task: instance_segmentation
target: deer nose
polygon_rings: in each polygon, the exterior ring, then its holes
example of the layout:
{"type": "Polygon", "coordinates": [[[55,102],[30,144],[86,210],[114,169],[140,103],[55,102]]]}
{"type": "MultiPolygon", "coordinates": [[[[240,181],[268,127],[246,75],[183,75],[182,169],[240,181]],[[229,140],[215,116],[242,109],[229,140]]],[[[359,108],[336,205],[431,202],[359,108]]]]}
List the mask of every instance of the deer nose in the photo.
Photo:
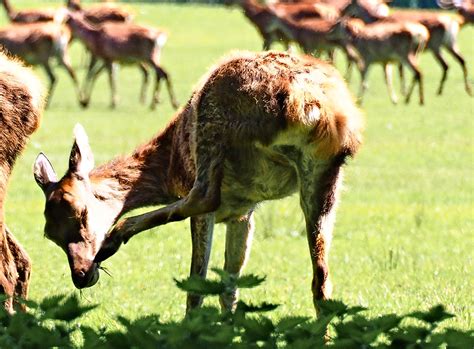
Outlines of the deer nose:
{"type": "Polygon", "coordinates": [[[81,277],[81,278],[85,277],[86,273],[85,274],[84,270],[80,270],[77,272],[77,276],[81,277]]]}

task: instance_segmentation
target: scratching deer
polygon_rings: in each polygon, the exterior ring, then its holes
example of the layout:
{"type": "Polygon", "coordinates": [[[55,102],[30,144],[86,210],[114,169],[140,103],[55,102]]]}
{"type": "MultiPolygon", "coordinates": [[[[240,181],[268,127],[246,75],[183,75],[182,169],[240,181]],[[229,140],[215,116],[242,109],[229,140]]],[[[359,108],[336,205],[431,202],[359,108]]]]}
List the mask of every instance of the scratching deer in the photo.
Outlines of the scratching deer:
{"type": "MultiPolygon", "coordinates": [[[[305,219],[313,274],[312,289],[314,302],[331,296],[328,259],[336,208],[342,181],[343,166],[347,158],[355,154],[361,142],[362,116],[339,73],[330,64],[311,58],[269,51],[262,53],[241,52],[226,58],[203,79],[189,100],[162,132],[128,156],[120,157],[94,168],[94,157],[84,130],[79,125],[75,129],[75,139],[66,174],[59,180],[45,154],[39,154],[34,167],[34,176],[45,195],[45,236],[60,246],[67,255],[74,284],[77,288],[91,287],[99,278],[98,265],[117,251],[121,245],[140,232],[165,224],[190,218],[192,243],[191,274],[205,278],[210,254],[214,223],[225,223],[227,228],[224,270],[238,276],[248,258],[254,229],[254,211],[259,202],[282,198],[298,192],[305,219]],[[151,205],[165,205],[165,207],[119,221],[120,216],[134,209],[151,205]]],[[[232,290],[220,297],[223,308],[232,309],[236,303],[237,291],[232,290]]],[[[200,305],[203,300],[200,296],[188,294],[187,310],[200,305]]]]}
{"type": "Polygon", "coordinates": [[[31,262],[28,255],[6,226],[4,209],[8,180],[16,160],[24,148],[29,137],[39,127],[43,101],[42,88],[39,82],[29,69],[23,67],[20,63],[8,58],[0,51],[0,291],[8,296],[4,306],[10,313],[14,311],[14,297],[27,298],[31,267],[31,262]]]}
{"type": "Polygon", "coordinates": [[[151,108],[154,109],[159,99],[160,80],[165,79],[171,103],[175,109],[178,105],[173,90],[169,75],[160,65],[160,59],[161,51],[167,39],[166,33],[158,29],[127,23],[106,22],[99,26],[94,26],[84,19],[84,14],[77,12],[69,12],[67,22],[70,27],[74,36],[81,40],[91,53],[91,59],[88,70],[84,90],[84,96],[80,103],[85,107],[89,106],[93,85],[100,72],[105,68],[108,72],[111,89],[111,108],[115,108],[117,104],[116,81],[116,64],[138,64],[142,70],[144,75],[140,96],[142,103],[145,99],[148,75],[146,66],[150,66],[155,70],[156,80],[152,96],[151,108]]]}
{"type": "Polygon", "coordinates": [[[20,58],[30,65],[38,65],[43,67],[49,79],[48,101],[47,106],[50,104],[57,79],[51,67],[51,60],[56,57],[58,62],[65,68],[73,83],[76,93],[78,99],[82,99],[77,78],[71,64],[68,52],[68,46],[71,36],[71,32],[66,26],[53,22],[47,22],[45,23],[13,24],[0,29],[0,45],[11,54],[20,58]]]}

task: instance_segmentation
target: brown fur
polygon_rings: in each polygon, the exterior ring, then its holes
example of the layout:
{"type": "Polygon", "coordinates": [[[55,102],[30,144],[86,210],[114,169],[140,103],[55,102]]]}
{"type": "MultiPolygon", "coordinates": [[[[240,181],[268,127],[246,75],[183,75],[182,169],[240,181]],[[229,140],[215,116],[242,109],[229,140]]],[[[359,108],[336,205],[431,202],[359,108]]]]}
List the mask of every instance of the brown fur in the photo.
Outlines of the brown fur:
{"type": "Polygon", "coordinates": [[[64,25],[53,22],[47,22],[45,23],[13,24],[0,29],[0,45],[11,54],[20,58],[27,63],[31,65],[39,65],[44,68],[50,81],[48,93],[48,105],[51,100],[56,82],[56,77],[51,66],[51,62],[55,57],[60,64],[64,67],[71,78],[79,99],[80,95],[78,80],[71,64],[68,52],[68,46],[71,36],[69,29],[64,25]]]}
{"type": "Polygon", "coordinates": [[[85,107],[89,105],[93,85],[98,75],[103,68],[107,69],[112,92],[111,107],[115,108],[117,103],[116,88],[116,76],[114,64],[138,64],[142,69],[145,75],[141,95],[143,101],[145,92],[148,73],[147,69],[148,65],[155,71],[156,79],[152,100],[151,109],[155,108],[159,98],[159,87],[161,78],[166,81],[171,103],[176,109],[178,105],[176,101],[168,73],[160,66],[160,54],[167,37],[166,33],[159,29],[130,23],[106,22],[98,26],[91,25],[80,12],[70,12],[67,22],[70,27],[74,36],[80,39],[91,53],[91,60],[86,79],[86,86],[81,104],[85,107]]]}
{"type": "MultiPolygon", "coordinates": [[[[8,59],[4,54],[0,53],[0,260],[0,288],[2,292],[11,297],[15,296],[26,298],[28,294],[28,286],[31,264],[29,257],[7,228],[5,223],[4,210],[5,198],[8,180],[16,159],[25,146],[29,137],[39,126],[42,104],[41,87],[32,73],[18,63],[8,59]]],[[[8,311],[13,311],[12,297],[4,304],[8,311]]]]}
{"type": "MultiPolygon", "coordinates": [[[[191,217],[193,247],[191,273],[205,277],[210,252],[214,222],[226,223],[227,229],[225,270],[238,276],[249,254],[253,228],[253,209],[262,201],[283,198],[299,190],[308,229],[308,239],[313,266],[313,296],[315,301],[330,297],[331,291],[327,262],[339,189],[342,181],[342,166],[346,158],[355,154],[361,142],[362,118],[343,80],[334,67],[317,59],[276,52],[256,53],[241,52],[225,58],[203,78],[185,107],[180,110],[164,131],[126,157],[119,157],[93,170],[93,156],[85,134],[81,128],[76,129],[76,139],[71,153],[69,170],[59,182],[45,155],[39,155],[35,165],[35,178],[47,197],[45,234],[67,252],[74,284],[80,288],[92,286],[98,279],[98,264],[117,251],[121,244],[140,232],[156,226],[191,217]],[[120,221],[106,237],[110,227],[126,212],[151,205],[168,205],[160,209],[120,221]]],[[[221,297],[221,304],[229,310],[235,305],[237,294],[235,290],[221,297]]],[[[188,295],[188,309],[201,304],[200,296],[188,295]]]]}

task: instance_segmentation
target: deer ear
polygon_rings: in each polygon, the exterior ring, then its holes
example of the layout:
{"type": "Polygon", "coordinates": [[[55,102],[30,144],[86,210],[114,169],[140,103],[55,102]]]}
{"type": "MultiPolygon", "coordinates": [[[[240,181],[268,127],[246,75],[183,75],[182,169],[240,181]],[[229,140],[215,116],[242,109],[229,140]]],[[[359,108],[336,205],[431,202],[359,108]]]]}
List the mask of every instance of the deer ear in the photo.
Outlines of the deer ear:
{"type": "Polygon", "coordinates": [[[44,192],[49,185],[57,182],[57,176],[50,162],[46,156],[41,152],[37,157],[34,164],[34,177],[37,183],[44,192]]]}
{"type": "Polygon", "coordinates": [[[74,128],[74,134],[75,140],[71,152],[69,162],[69,171],[77,174],[84,178],[88,177],[89,173],[94,167],[94,157],[88,141],[88,137],[84,129],[80,124],[76,124],[74,128]]]}

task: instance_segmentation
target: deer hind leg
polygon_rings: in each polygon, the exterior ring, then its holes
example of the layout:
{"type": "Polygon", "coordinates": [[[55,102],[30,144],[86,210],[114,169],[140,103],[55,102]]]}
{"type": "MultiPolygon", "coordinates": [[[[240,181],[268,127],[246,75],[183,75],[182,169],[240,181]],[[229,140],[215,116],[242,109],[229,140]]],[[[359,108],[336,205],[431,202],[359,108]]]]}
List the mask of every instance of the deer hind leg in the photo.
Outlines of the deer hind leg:
{"type": "Polygon", "coordinates": [[[140,102],[143,104],[145,104],[146,100],[146,91],[148,86],[149,76],[149,72],[147,67],[144,63],[140,63],[139,66],[140,69],[143,74],[143,80],[140,93],[140,102]]]}
{"type": "Polygon", "coordinates": [[[79,86],[79,83],[76,75],[74,70],[73,70],[69,55],[65,47],[59,52],[58,56],[58,60],[61,65],[65,68],[68,74],[72,80],[78,101],[80,102],[83,100],[79,86]]]}
{"type": "Polygon", "coordinates": [[[403,97],[406,97],[407,93],[405,78],[404,73],[403,64],[399,62],[398,67],[399,74],[400,80],[400,90],[403,97]]]}
{"type": "Polygon", "coordinates": [[[417,65],[416,58],[414,54],[410,53],[407,57],[407,59],[406,63],[414,73],[412,83],[407,93],[405,103],[409,103],[412,94],[415,87],[415,84],[418,83],[419,89],[419,104],[422,105],[424,104],[423,83],[422,79],[422,75],[417,65]]]}
{"type": "MultiPolygon", "coordinates": [[[[212,239],[214,224],[214,213],[191,217],[192,254],[190,275],[197,275],[203,278],[206,277],[212,243],[212,239]]],[[[202,304],[203,298],[202,296],[188,293],[187,298],[187,304],[186,313],[202,304]]]]}
{"type": "Polygon", "coordinates": [[[440,49],[439,48],[437,49],[432,49],[432,51],[437,61],[438,61],[441,66],[443,70],[442,76],[437,93],[439,95],[441,95],[443,91],[444,85],[447,78],[448,71],[449,67],[447,63],[441,53],[440,49]]]}
{"type": "Polygon", "coordinates": [[[397,104],[398,100],[393,88],[393,66],[390,64],[384,64],[384,72],[385,80],[390,97],[391,100],[393,104],[397,104]]]}
{"type": "Polygon", "coordinates": [[[314,305],[317,313],[319,312],[318,305],[318,301],[330,298],[332,291],[332,287],[329,277],[328,256],[332,237],[332,233],[335,217],[335,211],[339,194],[339,190],[342,180],[342,172],[341,167],[344,161],[344,156],[340,156],[328,161],[322,162],[307,158],[299,163],[298,170],[300,181],[300,203],[304,213],[306,224],[307,235],[313,270],[312,290],[314,305]]]}
{"type": "Polygon", "coordinates": [[[217,116],[204,114],[198,116],[196,128],[196,178],[192,188],[187,196],[165,207],[140,215],[124,219],[118,222],[106,238],[95,260],[97,262],[107,259],[117,251],[122,243],[126,243],[130,238],[139,233],[157,226],[185,219],[189,217],[215,212],[220,205],[222,180],[225,154],[227,146],[225,132],[227,128],[211,120],[217,116]]]}
{"type": "Polygon", "coordinates": [[[367,89],[368,85],[367,83],[368,65],[364,63],[359,68],[359,69],[361,76],[360,86],[358,96],[358,102],[361,106],[362,103],[364,94],[367,89]]]}
{"type": "Polygon", "coordinates": [[[92,92],[93,86],[97,78],[100,73],[105,67],[105,63],[100,63],[95,56],[91,55],[91,58],[83,90],[83,99],[80,104],[85,108],[89,105],[92,92]]]}
{"type": "Polygon", "coordinates": [[[117,63],[114,63],[109,61],[105,63],[108,72],[110,88],[111,88],[111,102],[110,106],[111,110],[116,108],[118,99],[117,94],[117,73],[118,67],[117,63]]]}
{"type": "MultiPolygon", "coordinates": [[[[241,217],[231,220],[226,223],[227,228],[226,235],[225,259],[224,270],[232,275],[239,276],[241,273],[249,256],[255,226],[254,223],[253,210],[241,217]]],[[[234,289],[220,296],[220,303],[223,310],[231,311],[235,309],[238,296],[238,290],[234,289]]]]}
{"type": "Polygon", "coordinates": [[[164,79],[167,85],[170,100],[173,107],[176,109],[180,106],[176,99],[171,81],[169,75],[159,64],[156,58],[153,58],[150,63],[153,67],[155,71],[156,77],[155,85],[152,96],[152,102],[150,107],[153,111],[156,107],[156,105],[159,101],[160,79],[164,79]]]}
{"type": "Polygon", "coordinates": [[[49,61],[45,61],[45,63],[43,63],[43,68],[44,68],[50,82],[48,90],[48,97],[46,107],[47,108],[49,107],[52,97],[53,92],[57,82],[57,79],[53,72],[49,63],[49,61]]]}
{"type": "Polygon", "coordinates": [[[470,85],[468,81],[468,74],[465,60],[461,54],[457,45],[457,44],[453,43],[452,45],[447,47],[448,50],[460,64],[463,71],[463,74],[465,89],[468,94],[468,95],[472,95],[472,93],[470,85]]]}
{"type": "MultiPolygon", "coordinates": [[[[17,274],[18,276],[15,287],[15,296],[19,297],[22,299],[27,299],[28,295],[29,286],[29,282],[31,274],[31,270],[32,266],[31,261],[28,255],[24,249],[11,233],[7,227],[6,229],[6,234],[8,245],[13,257],[13,259],[15,262],[17,274]]],[[[25,310],[24,306],[20,307],[25,310]]]]}

